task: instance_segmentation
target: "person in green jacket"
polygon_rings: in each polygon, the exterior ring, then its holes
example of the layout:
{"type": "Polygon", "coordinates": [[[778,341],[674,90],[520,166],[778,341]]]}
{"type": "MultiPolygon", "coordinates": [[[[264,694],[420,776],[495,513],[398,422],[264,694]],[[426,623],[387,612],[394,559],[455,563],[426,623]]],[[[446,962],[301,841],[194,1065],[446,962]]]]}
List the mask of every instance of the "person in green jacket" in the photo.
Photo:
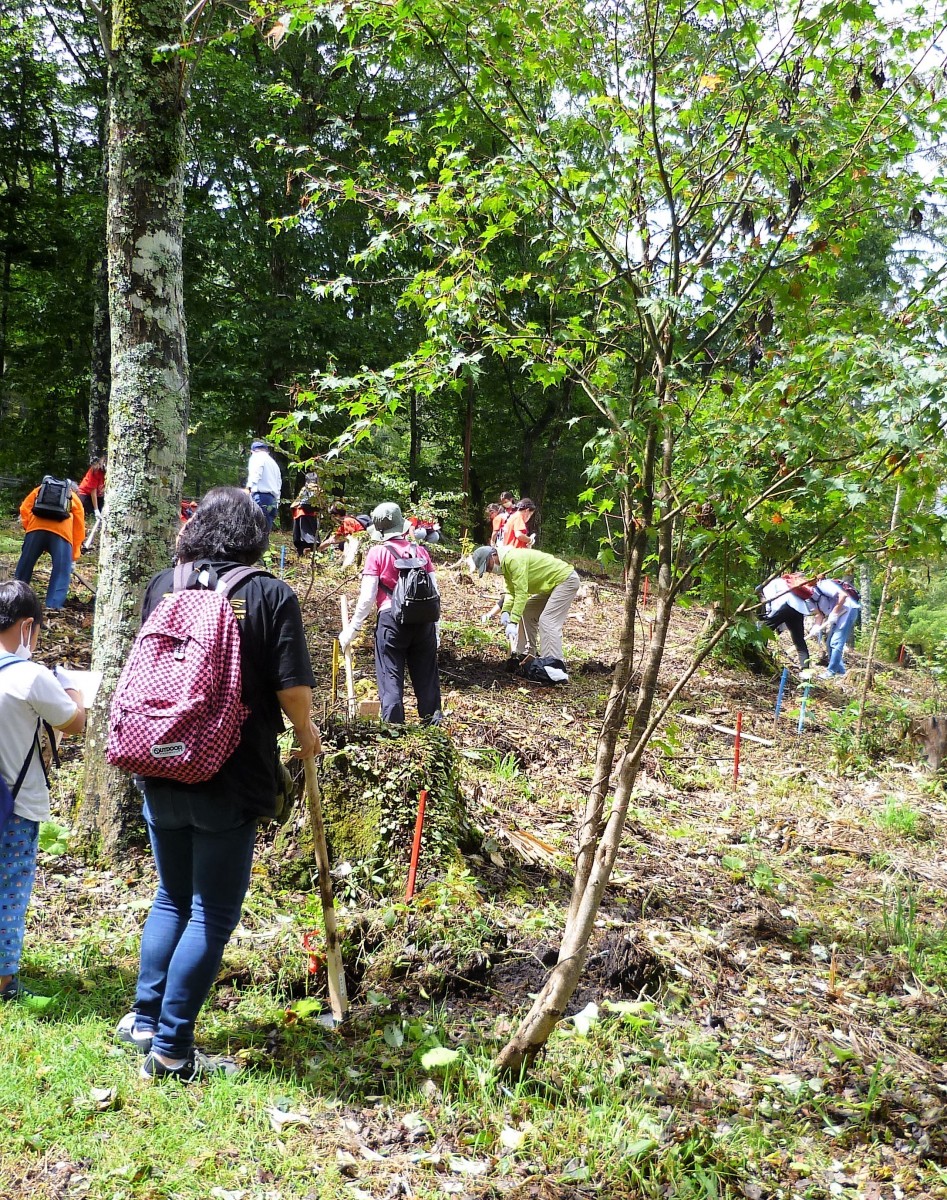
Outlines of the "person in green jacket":
{"type": "Polygon", "coordinates": [[[472,554],[472,565],[481,577],[488,570],[503,576],[506,594],[499,615],[508,635],[514,653],[521,655],[529,654],[563,661],[562,628],[580,585],[579,575],[570,564],[544,552],[510,546],[481,546],[472,554]]]}

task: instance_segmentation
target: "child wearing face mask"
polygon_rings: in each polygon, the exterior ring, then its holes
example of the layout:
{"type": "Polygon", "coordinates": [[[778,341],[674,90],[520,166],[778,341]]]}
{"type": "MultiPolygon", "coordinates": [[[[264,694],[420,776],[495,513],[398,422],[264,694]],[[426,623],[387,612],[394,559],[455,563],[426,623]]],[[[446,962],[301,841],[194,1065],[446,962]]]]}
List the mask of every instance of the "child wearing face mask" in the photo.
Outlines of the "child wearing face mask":
{"type": "Polygon", "coordinates": [[[85,712],[79,692],[64,689],[52,672],[42,665],[30,661],[41,633],[43,608],[29,584],[19,581],[0,583],[0,809],[0,1001],[14,1000],[30,994],[20,983],[18,975],[24,935],[26,911],[35,876],[39,825],[50,816],[48,783],[41,754],[40,738],[43,722],[67,734],[81,734],[85,724],[85,712]]]}

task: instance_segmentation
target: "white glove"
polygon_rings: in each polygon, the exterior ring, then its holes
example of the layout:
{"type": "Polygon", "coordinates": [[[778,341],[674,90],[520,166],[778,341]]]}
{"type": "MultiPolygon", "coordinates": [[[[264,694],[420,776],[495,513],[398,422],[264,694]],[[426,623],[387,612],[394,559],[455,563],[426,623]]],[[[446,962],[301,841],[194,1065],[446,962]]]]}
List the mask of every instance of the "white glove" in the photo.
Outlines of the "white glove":
{"type": "Polygon", "coordinates": [[[501,612],[500,617],[501,624],[506,628],[509,624],[511,620],[510,613],[503,611],[505,612],[501,612]]]}
{"type": "Polygon", "coordinates": [[[519,627],[517,623],[508,622],[505,627],[505,634],[509,641],[511,651],[515,651],[519,635],[519,627]]]}
{"type": "Polygon", "coordinates": [[[345,654],[354,640],[355,632],[350,626],[340,632],[338,636],[338,640],[341,653],[345,654]]]}
{"type": "Polygon", "coordinates": [[[488,611],[480,616],[480,623],[485,625],[491,621],[491,615],[488,611]]]}

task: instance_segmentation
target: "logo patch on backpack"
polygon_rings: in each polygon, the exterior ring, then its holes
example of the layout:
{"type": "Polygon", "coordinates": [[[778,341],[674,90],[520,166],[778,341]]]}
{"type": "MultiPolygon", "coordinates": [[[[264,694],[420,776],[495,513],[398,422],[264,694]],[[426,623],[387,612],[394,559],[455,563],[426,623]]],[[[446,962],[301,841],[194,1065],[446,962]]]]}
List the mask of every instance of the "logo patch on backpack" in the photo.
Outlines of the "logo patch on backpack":
{"type": "Polygon", "coordinates": [[[440,598],[432,574],[427,571],[425,561],[408,549],[404,554],[389,546],[398,575],[395,587],[391,592],[391,615],[398,624],[413,625],[434,622],[440,619],[440,598]]]}
{"type": "Polygon", "coordinates": [[[47,474],[43,479],[33,503],[33,514],[46,520],[63,521],[72,514],[72,483],[67,479],[63,481],[47,474]]]}
{"type": "Polygon", "coordinates": [[[162,598],[142,626],[121,675],[111,705],[106,756],[108,763],[135,774],[185,783],[202,783],[216,774],[236,749],[249,710],[242,700],[241,635],[236,615],[228,594],[249,577],[266,573],[251,567],[233,569],[220,582],[207,565],[175,567],[174,591],[162,598]],[[196,587],[187,585],[196,577],[208,583],[196,587]]]}

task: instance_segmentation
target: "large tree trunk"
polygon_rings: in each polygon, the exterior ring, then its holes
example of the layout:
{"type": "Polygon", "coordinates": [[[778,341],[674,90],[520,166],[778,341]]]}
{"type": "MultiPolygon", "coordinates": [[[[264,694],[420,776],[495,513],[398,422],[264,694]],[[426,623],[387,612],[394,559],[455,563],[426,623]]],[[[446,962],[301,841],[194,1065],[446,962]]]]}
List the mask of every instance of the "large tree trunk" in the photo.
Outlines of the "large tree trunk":
{"type": "Polygon", "coordinates": [[[183,39],[183,6],[180,0],[150,0],[146,5],[113,0],[110,78],[109,177],[107,242],[111,337],[111,402],[107,499],[110,517],[103,533],[92,664],[104,674],[87,733],[85,789],[79,816],[80,830],[87,842],[99,842],[106,856],[114,856],[137,830],[137,803],[127,777],[106,765],[104,756],[109,701],[138,624],[144,582],[156,570],[168,564],[185,468],[188,377],[182,285],[183,177],[184,142],[182,68],[176,57],[160,50],[183,39]]]}

